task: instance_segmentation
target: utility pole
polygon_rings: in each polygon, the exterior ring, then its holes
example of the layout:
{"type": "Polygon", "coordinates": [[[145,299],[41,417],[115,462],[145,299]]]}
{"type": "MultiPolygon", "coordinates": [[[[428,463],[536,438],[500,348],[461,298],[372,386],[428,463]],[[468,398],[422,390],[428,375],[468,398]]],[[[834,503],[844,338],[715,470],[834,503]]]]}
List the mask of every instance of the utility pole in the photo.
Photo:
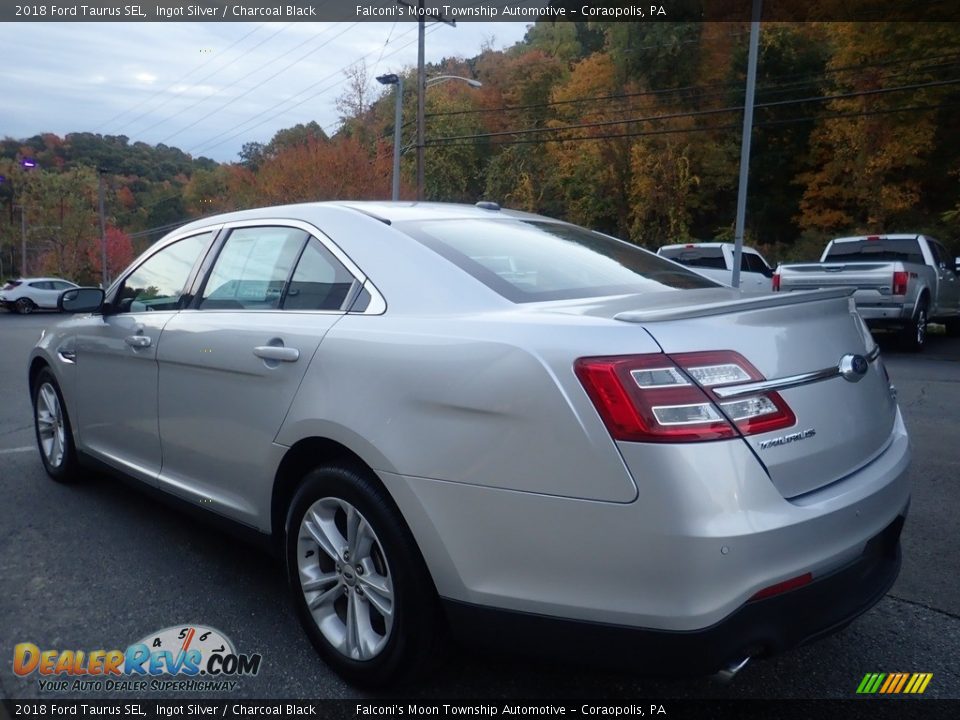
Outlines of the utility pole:
{"type": "Polygon", "coordinates": [[[418,60],[417,83],[416,151],[417,201],[424,200],[425,170],[425,97],[426,84],[425,67],[425,28],[427,19],[445,23],[455,28],[455,22],[424,8],[424,0],[418,0],[415,6],[407,0],[397,0],[398,3],[411,8],[416,7],[418,20],[418,60]]]}
{"type": "Polygon", "coordinates": [[[99,216],[101,240],[102,287],[106,291],[108,284],[107,249],[107,245],[105,223],[104,196],[104,190],[103,175],[102,171],[98,167],[98,194],[99,216]]]}
{"type": "Polygon", "coordinates": [[[753,0],[751,30],[750,34],[747,77],[740,164],[740,167],[735,228],[735,243],[731,283],[734,288],[740,288],[740,268],[744,235],[746,205],[754,104],[761,9],[761,0],[753,0]]]}
{"type": "Polygon", "coordinates": [[[21,277],[27,277],[27,251],[26,246],[27,236],[25,212],[25,207],[21,203],[20,207],[21,215],[21,264],[20,273],[21,277]]]}
{"type": "Polygon", "coordinates": [[[425,64],[425,20],[423,16],[424,0],[418,0],[418,8],[421,14],[418,20],[418,53],[417,94],[416,141],[416,170],[417,176],[416,180],[417,190],[416,199],[421,202],[424,198],[425,176],[425,95],[426,87],[425,64]]]}

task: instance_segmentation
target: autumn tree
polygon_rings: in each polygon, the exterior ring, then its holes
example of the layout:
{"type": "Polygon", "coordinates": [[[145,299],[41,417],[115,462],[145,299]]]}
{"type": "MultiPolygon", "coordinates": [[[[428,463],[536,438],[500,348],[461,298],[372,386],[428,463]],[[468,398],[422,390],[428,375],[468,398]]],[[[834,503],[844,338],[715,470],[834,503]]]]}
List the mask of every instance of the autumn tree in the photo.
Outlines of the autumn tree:
{"type": "Polygon", "coordinates": [[[936,87],[884,92],[903,85],[917,85],[934,80],[934,68],[920,61],[933,49],[947,47],[953,42],[953,29],[937,23],[828,23],[824,31],[833,51],[827,65],[829,81],[822,88],[827,95],[851,95],[830,100],[810,139],[809,169],[798,178],[804,187],[799,220],[803,227],[827,233],[890,230],[907,221],[922,202],[920,191],[922,174],[935,147],[937,113],[905,108],[936,105],[945,91],[936,87]],[[898,69],[891,61],[902,61],[898,69]]]}

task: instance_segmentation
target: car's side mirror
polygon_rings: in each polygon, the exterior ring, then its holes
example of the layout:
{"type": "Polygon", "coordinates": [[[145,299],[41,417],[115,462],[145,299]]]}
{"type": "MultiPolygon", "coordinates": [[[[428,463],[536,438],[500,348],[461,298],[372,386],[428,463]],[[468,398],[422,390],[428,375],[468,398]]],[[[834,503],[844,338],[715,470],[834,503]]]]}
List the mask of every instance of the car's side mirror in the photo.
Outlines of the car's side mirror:
{"type": "Polygon", "coordinates": [[[105,293],[101,288],[86,287],[66,290],[59,296],[57,306],[59,311],[70,313],[92,313],[100,311],[104,305],[105,293]]]}

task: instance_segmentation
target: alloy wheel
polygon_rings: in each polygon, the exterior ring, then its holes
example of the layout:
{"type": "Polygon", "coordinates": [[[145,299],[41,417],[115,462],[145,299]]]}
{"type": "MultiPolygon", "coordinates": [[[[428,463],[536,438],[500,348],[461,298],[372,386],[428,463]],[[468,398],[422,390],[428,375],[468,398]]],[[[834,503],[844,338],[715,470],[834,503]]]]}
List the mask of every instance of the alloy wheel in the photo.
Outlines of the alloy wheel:
{"type": "Polygon", "coordinates": [[[56,390],[48,381],[41,385],[37,395],[36,414],[37,428],[41,449],[48,464],[54,468],[59,468],[63,464],[66,445],[66,435],[64,415],[56,390]]]}
{"type": "Polygon", "coordinates": [[[386,555],[374,529],[360,511],[342,498],[326,497],[312,504],[301,521],[297,544],[299,580],[307,607],[317,627],[329,644],[347,658],[360,661],[371,660],[383,650],[390,638],[395,612],[395,600],[392,576],[386,555]]]}

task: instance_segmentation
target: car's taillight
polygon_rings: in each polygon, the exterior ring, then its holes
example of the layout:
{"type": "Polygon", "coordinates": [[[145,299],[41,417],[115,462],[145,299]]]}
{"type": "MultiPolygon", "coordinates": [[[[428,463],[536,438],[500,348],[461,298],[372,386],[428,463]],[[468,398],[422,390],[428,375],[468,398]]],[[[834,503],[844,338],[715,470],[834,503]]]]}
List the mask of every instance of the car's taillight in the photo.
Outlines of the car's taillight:
{"type": "Polygon", "coordinates": [[[759,393],[736,399],[720,400],[710,388],[766,379],[744,358],[732,350],[671,355],[661,354],[582,358],[575,361],[574,370],[610,433],[617,440],[653,442],[688,442],[714,440],[761,433],[791,426],[796,422],[794,414],[777,393],[759,393]]]}
{"type": "Polygon", "coordinates": [[[22,283],[19,281],[15,281],[11,280],[3,286],[2,290],[11,290],[15,288],[22,283]]]}
{"type": "Polygon", "coordinates": [[[907,292],[909,273],[904,271],[896,271],[893,273],[892,294],[895,295],[905,295],[907,292]]]}
{"type": "Polygon", "coordinates": [[[772,291],[780,291],[781,283],[781,277],[779,272],[775,272],[772,277],[772,291]]]}

